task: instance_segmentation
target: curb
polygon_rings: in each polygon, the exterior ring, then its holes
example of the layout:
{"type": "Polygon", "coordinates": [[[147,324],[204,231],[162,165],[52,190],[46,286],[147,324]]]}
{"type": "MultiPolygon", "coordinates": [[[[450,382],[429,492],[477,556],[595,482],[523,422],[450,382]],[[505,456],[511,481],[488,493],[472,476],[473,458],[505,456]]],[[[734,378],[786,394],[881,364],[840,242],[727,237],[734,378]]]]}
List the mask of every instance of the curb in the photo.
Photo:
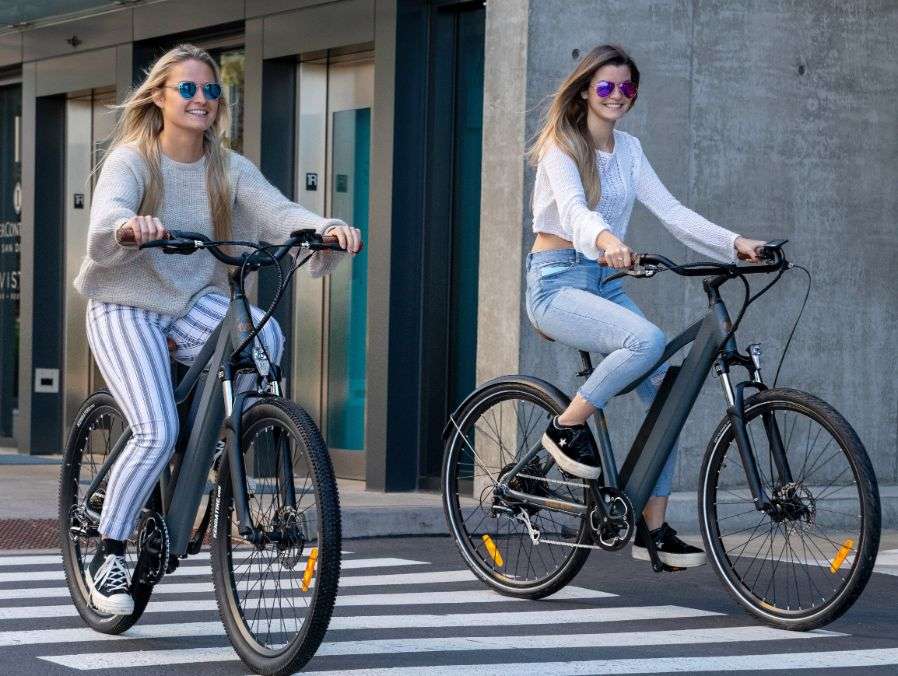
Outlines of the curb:
{"type": "MultiPolygon", "coordinates": [[[[417,536],[449,536],[441,505],[408,507],[404,506],[345,507],[341,510],[342,536],[346,539],[417,536]]],[[[57,542],[56,519],[0,519],[0,550],[54,548],[57,542]]],[[[699,532],[696,494],[692,492],[679,492],[671,495],[668,507],[667,520],[681,535],[695,535],[699,532]]],[[[882,521],[885,529],[898,522],[898,485],[880,486],[882,521]]]]}

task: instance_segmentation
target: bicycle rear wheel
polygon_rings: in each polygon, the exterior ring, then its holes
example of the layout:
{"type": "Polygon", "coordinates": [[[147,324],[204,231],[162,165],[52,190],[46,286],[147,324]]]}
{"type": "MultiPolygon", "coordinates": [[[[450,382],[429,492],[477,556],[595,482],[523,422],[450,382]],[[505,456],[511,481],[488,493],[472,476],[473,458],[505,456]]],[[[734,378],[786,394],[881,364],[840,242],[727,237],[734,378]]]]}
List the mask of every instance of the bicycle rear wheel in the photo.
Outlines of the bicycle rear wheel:
{"type": "Polygon", "coordinates": [[[252,520],[263,536],[255,545],[239,535],[227,453],[223,459],[216,489],[211,551],[214,585],[219,611],[230,641],[241,658],[257,674],[288,674],[301,668],[315,653],[328,627],[339,582],[341,545],[339,501],[331,462],[322,436],[308,414],[292,402],[278,398],[263,398],[242,415],[242,442],[252,520]],[[291,485],[295,498],[290,500],[291,485]]]}
{"type": "Polygon", "coordinates": [[[571,503],[587,504],[588,488],[584,480],[564,474],[541,444],[541,438],[549,421],[566,407],[565,395],[544,381],[517,376],[487,384],[452,415],[443,461],[442,494],[447,523],[465,563],[485,583],[502,594],[533,599],[549,596],[568,584],[583,566],[591,550],[581,546],[591,541],[587,519],[581,515],[508,502],[495,496],[494,487],[502,474],[508,470],[532,448],[539,447],[537,454],[510,484],[513,489],[571,503]],[[523,514],[540,533],[541,542],[534,545],[523,514]]]}
{"type": "Polygon", "coordinates": [[[776,509],[771,513],[756,511],[729,420],[725,418],[715,433],[704,457],[700,478],[699,510],[701,529],[710,560],[721,580],[742,606],[764,622],[783,629],[808,630],[830,623],[849,609],[867,583],[874,566],[880,535],[880,505],[876,479],[866,451],[853,429],[835,409],[813,396],[790,388],[764,391],[745,401],[745,421],[761,480],[776,509]],[[767,429],[775,418],[793,479],[784,483],[776,466],[767,429]]]}
{"type": "MultiPolygon", "coordinates": [[[[131,432],[125,418],[109,391],[98,391],[86,399],[81,408],[69,436],[61,469],[59,491],[59,535],[66,580],[73,602],[83,620],[96,631],[109,634],[120,634],[135,624],[141,616],[150,598],[152,587],[140,584],[136,579],[132,581],[132,596],[134,600],[134,612],[129,615],[103,615],[91,606],[85,572],[101,543],[97,518],[90,513],[101,514],[106,480],[101,483],[90,505],[85,504],[86,492],[117,442],[131,432]]],[[[126,558],[130,571],[134,571],[136,560],[136,543],[133,537],[126,543],[126,558]]]]}

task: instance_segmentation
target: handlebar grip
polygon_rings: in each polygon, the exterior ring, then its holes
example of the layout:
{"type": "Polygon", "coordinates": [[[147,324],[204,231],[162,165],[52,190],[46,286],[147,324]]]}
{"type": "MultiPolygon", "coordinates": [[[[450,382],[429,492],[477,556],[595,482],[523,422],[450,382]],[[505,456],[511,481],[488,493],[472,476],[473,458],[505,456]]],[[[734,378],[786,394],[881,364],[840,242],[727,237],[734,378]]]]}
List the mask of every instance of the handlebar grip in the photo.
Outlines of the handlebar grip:
{"type": "MultiPolygon", "coordinates": [[[[321,244],[328,248],[332,248],[334,250],[343,250],[339,245],[339,241],[337,237],[332,235],[321,235],[321,244]]],[[[360,242],[358,253],[362,251],[364,247],[364,243],[360,242]]]]}
{"type": "MultiPolygon", "coordinates": [[[[133,230],[129,227],[127,228],[122,226],[115,235],[117,242],[122,246],[129,248],[137,246],[133,230]]],[[[162,246],[161,241],[173,239],[173,235],[166,230],[161,240],[154,240],[161,243],[159,244],[155,244],[152,246],[162,246]]],[[[140,248],[146,248],[147,242],[140,248]]]]}

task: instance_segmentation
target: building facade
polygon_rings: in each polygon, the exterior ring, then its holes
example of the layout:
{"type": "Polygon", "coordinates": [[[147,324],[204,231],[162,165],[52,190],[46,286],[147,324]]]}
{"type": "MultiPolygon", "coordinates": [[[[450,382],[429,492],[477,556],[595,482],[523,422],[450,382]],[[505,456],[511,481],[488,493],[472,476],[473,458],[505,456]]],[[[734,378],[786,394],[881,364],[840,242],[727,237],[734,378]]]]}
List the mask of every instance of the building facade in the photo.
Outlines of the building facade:
{"type": "MultiPolygon", "coordinates": [[[[278,313],[288,336],[287,369],[290,394],[319,420],[340,476],[361,479],[378,491],[436,488],[442,451],[441,434],[449,412],[475,384],[504,373],[530,372],[575,390],[576,352],[538,339],[523,312],[523,262],[531,241],[529,203],[534,173],[523,157],[551,93],[583,52],[604,41],[624,44],[644,73],[639,102],[622,127],[638,136],[660,177],[683,202],[719,224],[758,238],[789,238],[791,256],[811,269],[816,284],[779,380],[829,399],[857,427],[885,484],[898,479],[898,374],[893,358],[898,277],[888,262],[898,247],[896,92],[890,37],[898,28],[898,8],[891,2],[670,2],[607,0],[216,0],[112,2],[31,2],[33,15],[3,17],[16,24],[0,31],[0,435],[26,453],[58,453],[80,400],[99,383],[83,331],[84,301],[70,285],[84,252],[93,168],[101,161],[114,113],[108,106],[122,100],[159,53],[184,40],[203,46],[217,58],[234,113],[230,142],[288,196],[317,212],[343,219],[364,230],[366,252],[325,281],[300,275],[278,313]]],[[[803,298],[802,278],[791,276],[749,311],[742,334],[764,343],[772,371],[803,298]]],[[[671,277],[630,284],[645,313],[672,335],[702,311],[700,287],[671,277]]],[[[684,434],[676,487],[691,490],[707,439],[724,412],[718,386],[712,382],[700,398],[684,434]]],[[[630,223],[633,248],[695,258],[640,207],[630,223]]],[[[608,406],[615,446],[623,456],[640,422],[640,407],[632,396],[608,406]]],[[[258,302],[271,300],[273,279],[260,280],[258,302]]]]}

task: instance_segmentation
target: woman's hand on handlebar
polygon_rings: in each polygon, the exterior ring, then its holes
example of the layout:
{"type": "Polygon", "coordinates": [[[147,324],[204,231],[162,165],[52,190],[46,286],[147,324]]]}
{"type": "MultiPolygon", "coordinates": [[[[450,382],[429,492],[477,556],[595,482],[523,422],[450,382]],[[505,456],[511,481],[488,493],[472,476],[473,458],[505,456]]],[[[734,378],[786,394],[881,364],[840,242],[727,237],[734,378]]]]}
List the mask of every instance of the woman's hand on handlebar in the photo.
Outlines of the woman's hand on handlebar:
{"type": "Polygon", "coordinates": [[[336,237],[341,248],[353,255],[357,254],[361,249],[362,245],[360,229],[344,224],[333,226],[326,229],[324,234],[328,236],[336,237]]]}
{"type": "Polygon", "coordinates": [[[615,269],[626,269],[630,268],[635,260],[633,251],[626,245],[608,230],[603,230],[596,239],[596,244],[599,249],[602,249],[604,253],[602,258],[599,262],[615,269]]]}
{"type": "Polygon", "coordinates": [[[168,233],[158,218],[149,215],[145,216],[135,216],[120,227],[116,233],[116,239],[119,244],[129,246],[138,246],[150,241],[168,238],[168,233]]]}
{"type": "Polygon", "coordinates": [[[755,263],[761,261],[760,252],[760,248],[766,244],[765,241],[750,239],[740,236],[733,242],[737,253],[737,258],[741,260],[745,260],[755,263]]]}

